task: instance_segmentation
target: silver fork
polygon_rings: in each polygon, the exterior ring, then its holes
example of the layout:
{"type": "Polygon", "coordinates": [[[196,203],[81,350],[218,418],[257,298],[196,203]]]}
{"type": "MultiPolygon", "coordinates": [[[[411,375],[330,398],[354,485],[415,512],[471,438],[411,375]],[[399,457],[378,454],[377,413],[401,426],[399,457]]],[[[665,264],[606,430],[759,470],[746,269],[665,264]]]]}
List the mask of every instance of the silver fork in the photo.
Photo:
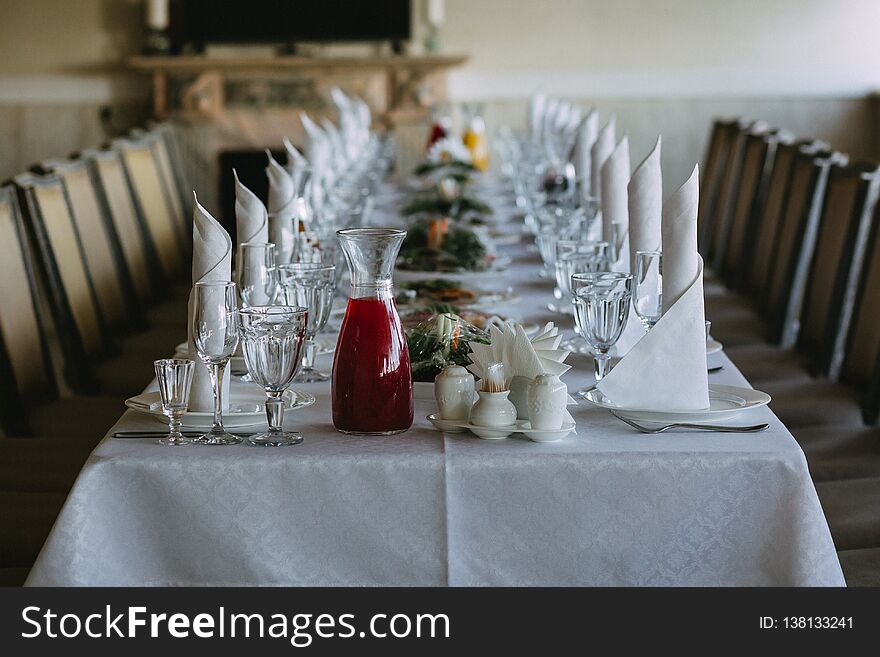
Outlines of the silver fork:
{"type": "Polygon", "coordinates": [[[762,424],[743,426],[713,425],[709,425],[682,423],[674,423],[654,428],[646,427],[621,416],[611,411],[613,416],[637,430],[643,433],[650,434],[658,434],[674,428],[680,428],[700,430],[720,432],[743,433],[749,433],[763,431],[770,427],[766,422],[762,424]]]}

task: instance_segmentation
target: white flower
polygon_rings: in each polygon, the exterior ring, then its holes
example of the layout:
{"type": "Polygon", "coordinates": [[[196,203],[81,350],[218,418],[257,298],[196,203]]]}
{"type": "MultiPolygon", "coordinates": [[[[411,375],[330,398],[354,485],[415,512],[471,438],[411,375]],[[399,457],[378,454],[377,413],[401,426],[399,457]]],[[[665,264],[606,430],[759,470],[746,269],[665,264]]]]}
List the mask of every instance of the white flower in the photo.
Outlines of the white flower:
{"type": "Polygon", "coordinates": [[[437,141],[427,150],[427,160],[432,163],[437,164],[444,164],[456,161],[471,163],[471,153],[460,139],[447,137],[437,141]]]}

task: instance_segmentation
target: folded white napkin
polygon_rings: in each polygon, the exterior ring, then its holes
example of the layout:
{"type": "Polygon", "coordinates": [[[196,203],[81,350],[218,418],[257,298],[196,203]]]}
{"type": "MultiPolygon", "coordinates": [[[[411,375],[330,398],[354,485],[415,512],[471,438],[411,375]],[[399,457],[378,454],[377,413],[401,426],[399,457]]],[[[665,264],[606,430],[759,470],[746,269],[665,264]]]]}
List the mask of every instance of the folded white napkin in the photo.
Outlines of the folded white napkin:
{"type": "Polygon", "coordinates": [[[663,207],[662,232],[664,282],[664,313],[660,320],[598,384],[597,388],[615,404],[622,407],[649,410],[701,410],[709,407],[702,277],[702,261],[697,251],[698,166],[688,180],[669,199],[663,207]]]}
{"type": "Polygon", "coordinates": [[[283,142],[287,156],[287,161],[285,167],[293,182],[295,189],[299,189],[302,178],[308,171],[310,167],[308,160],[292,143],[287,137],[283,137],[283,142]]]}
{"type": "Polygon", "coordinates": [[[237,238],[239,244],[246,242],[268,242],[268,224],[266,207],[258,197],[239,180],[237,173],[233,168],[235,183],[235,207],[237,238]]]}
{"type": "Polygon", "coordinates": [[[538,92],[533,95],[529,103],[528,110],[528,121],[530,133],[533,137],[537,137],[540,133],[542,129],[547,98],[544,93],[538,92]]]}
{"type": "Polygon", "coordinates": [[[296,193],[292,179],[289,173],[272,157],[271,152],[266,149],[268,161],[265,171],[269,182],[268,199],[269,224],[268,229],[268,240],[275,245],[276,259],[277,264],[290,264],[294,252],[295,232],[297,228],[294,221],[294,205],[296,193]]]}
{"type": "Polygon", "coordinates": [[[328,187],[332,185],[333,174],[332,169],[332,146],[326,133],[305,113],[301,112],[299,117],[307,135],[306,154],[312,169],[312,178],[327,183],[328,187]]]}
{"type": "MultiPolygon", "coordinates": [[[[198,201],[194,194],[193,223],[193,245],[192,278],[193,284],[200,282],[226,282],[231,280],[232,242],[228,233],[198,201]]],[[[194,372],[189,408],[194,411],[209,411],[213,409],[213,399],[212,388],[207,368],[199,362],[192,335],[193,299],[191,293],[188,306],[188,352],[197,363],[194,372]]],[[[229,397],[228,393],[230,372],[228,368],[224,374],[223,389],[224,407],[228,407],[229,397]]]]}
{"type": "Polygon", "coordinates": [[[614,149],[615,141],[616,120],[615,115],[611,115],[605,126],[600,130],[591,150],[591,168],[592,182],[591,187],[594,196],[601,196],[601,173],[602,167],[609,156],[614,149]]]}
{"type": "Polygon", "coordinates": [[[598,136],[598,111],[592,107],[588,114],[583,118],[579,127],[575,149],[575,163],[577,179],[581,187],[581,197],[587,197],[595,194],[592,184],[592,148],[598,136]]]}
{"type": "Polygon", "coordinates": [[[659,251],[661,246],[662,186],[661,159],[661,139],[658,135],[654,148],[635,170],[628,185],[630,272],[636,274],[636,251],[659,251]]]}
{"type": "Polygon", "coordinates": [[[626,264],[624,269],[615,268],[615,270],[628,271],[628,248],[625,248],[629,224],[628,213],[627,188],[630,178],[630,164],[628,138],[625,134],[601,167],[601,203],[603,219],[603,239],[609,243],[616,257],[615,264],[625,260],[626,264]]]}

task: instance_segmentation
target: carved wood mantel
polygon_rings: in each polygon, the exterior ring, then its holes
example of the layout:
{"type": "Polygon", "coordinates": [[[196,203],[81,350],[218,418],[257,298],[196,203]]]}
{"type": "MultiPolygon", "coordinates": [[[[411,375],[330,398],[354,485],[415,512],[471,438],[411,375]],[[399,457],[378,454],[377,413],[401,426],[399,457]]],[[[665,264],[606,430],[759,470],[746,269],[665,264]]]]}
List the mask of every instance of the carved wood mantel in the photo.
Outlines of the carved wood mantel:
{"type": "Polygon", "coordinates": [[[445,74],[449,68],[461,65],[468,59],[464,56],[400,56],[322,57],[286,56],[266,57],[140,56],[129,59],[129,65],[136,70],[151,74],[153,86],[153,112],[156,119],[165,119],[173,112],[180,112],[191,117],[223,113],[229,104],[234,104],[234,99],[228,99],[230,84],[243,81],[255,90],[250,93],[259,95],[261,80],[267,87],[274,82],[320,80],[324,78],[378,78],[381,82],[383,98],[375,97],[368,100],[380,117],[392,126],[399,117],[413,113],[424,114],[424,109],[434,102],[445,100],[445,74]]]}

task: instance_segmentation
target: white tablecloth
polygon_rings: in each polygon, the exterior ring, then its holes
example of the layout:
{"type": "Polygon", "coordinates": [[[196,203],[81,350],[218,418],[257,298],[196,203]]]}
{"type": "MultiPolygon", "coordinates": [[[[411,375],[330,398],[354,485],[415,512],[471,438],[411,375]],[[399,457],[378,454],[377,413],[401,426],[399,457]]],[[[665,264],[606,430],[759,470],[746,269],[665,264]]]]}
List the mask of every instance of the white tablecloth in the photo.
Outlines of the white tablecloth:
{"type": "MultiPolygon", "coordinates": [[[[768,408],[754,409],[736,418],[743,423],[770,422],[770,430],[756,434],[687,433],[639,434],[604,411],[583,404],[572,409],[579,431],[558,443],[540,444],[518,439],[485,442],[467,435],[441,435],[424,418],[435,409],[430,384],[417,385],[415,421],[411,431],[396,437],[347,437],[335,432],[331,423],[329,384],[300,385],[318,398],[316,405],[287,415],[286,425],[302,430],[306,442],[292,448],[216,447],[164,448],[148,440],[104,439],[85,465],[27,581],[31,585],[778,585],[843,586],[844,581],[831,537],[800,447],[768,408]]],[[[498,311],[539,322],[554,320],[569,330],[572,320],[545,310],[553,284],[537,277],[536,256],[516,246],[511,271],[497,283],[514,285],[524,298],[498,311]]],[[[710,382],[748,385],[727,357],[720,353],[709,362],[725,366],[710,382]]],[[[572,390],[591,379],[591,362],[578,355],[569,360],[577,367],[564,378],[572,390]]],[[[157,428],[156,420],[128,411],[114,429],[157,428]]],[[[331,359],[324,356],[318,366],[329,370],[331,359]]]]}

